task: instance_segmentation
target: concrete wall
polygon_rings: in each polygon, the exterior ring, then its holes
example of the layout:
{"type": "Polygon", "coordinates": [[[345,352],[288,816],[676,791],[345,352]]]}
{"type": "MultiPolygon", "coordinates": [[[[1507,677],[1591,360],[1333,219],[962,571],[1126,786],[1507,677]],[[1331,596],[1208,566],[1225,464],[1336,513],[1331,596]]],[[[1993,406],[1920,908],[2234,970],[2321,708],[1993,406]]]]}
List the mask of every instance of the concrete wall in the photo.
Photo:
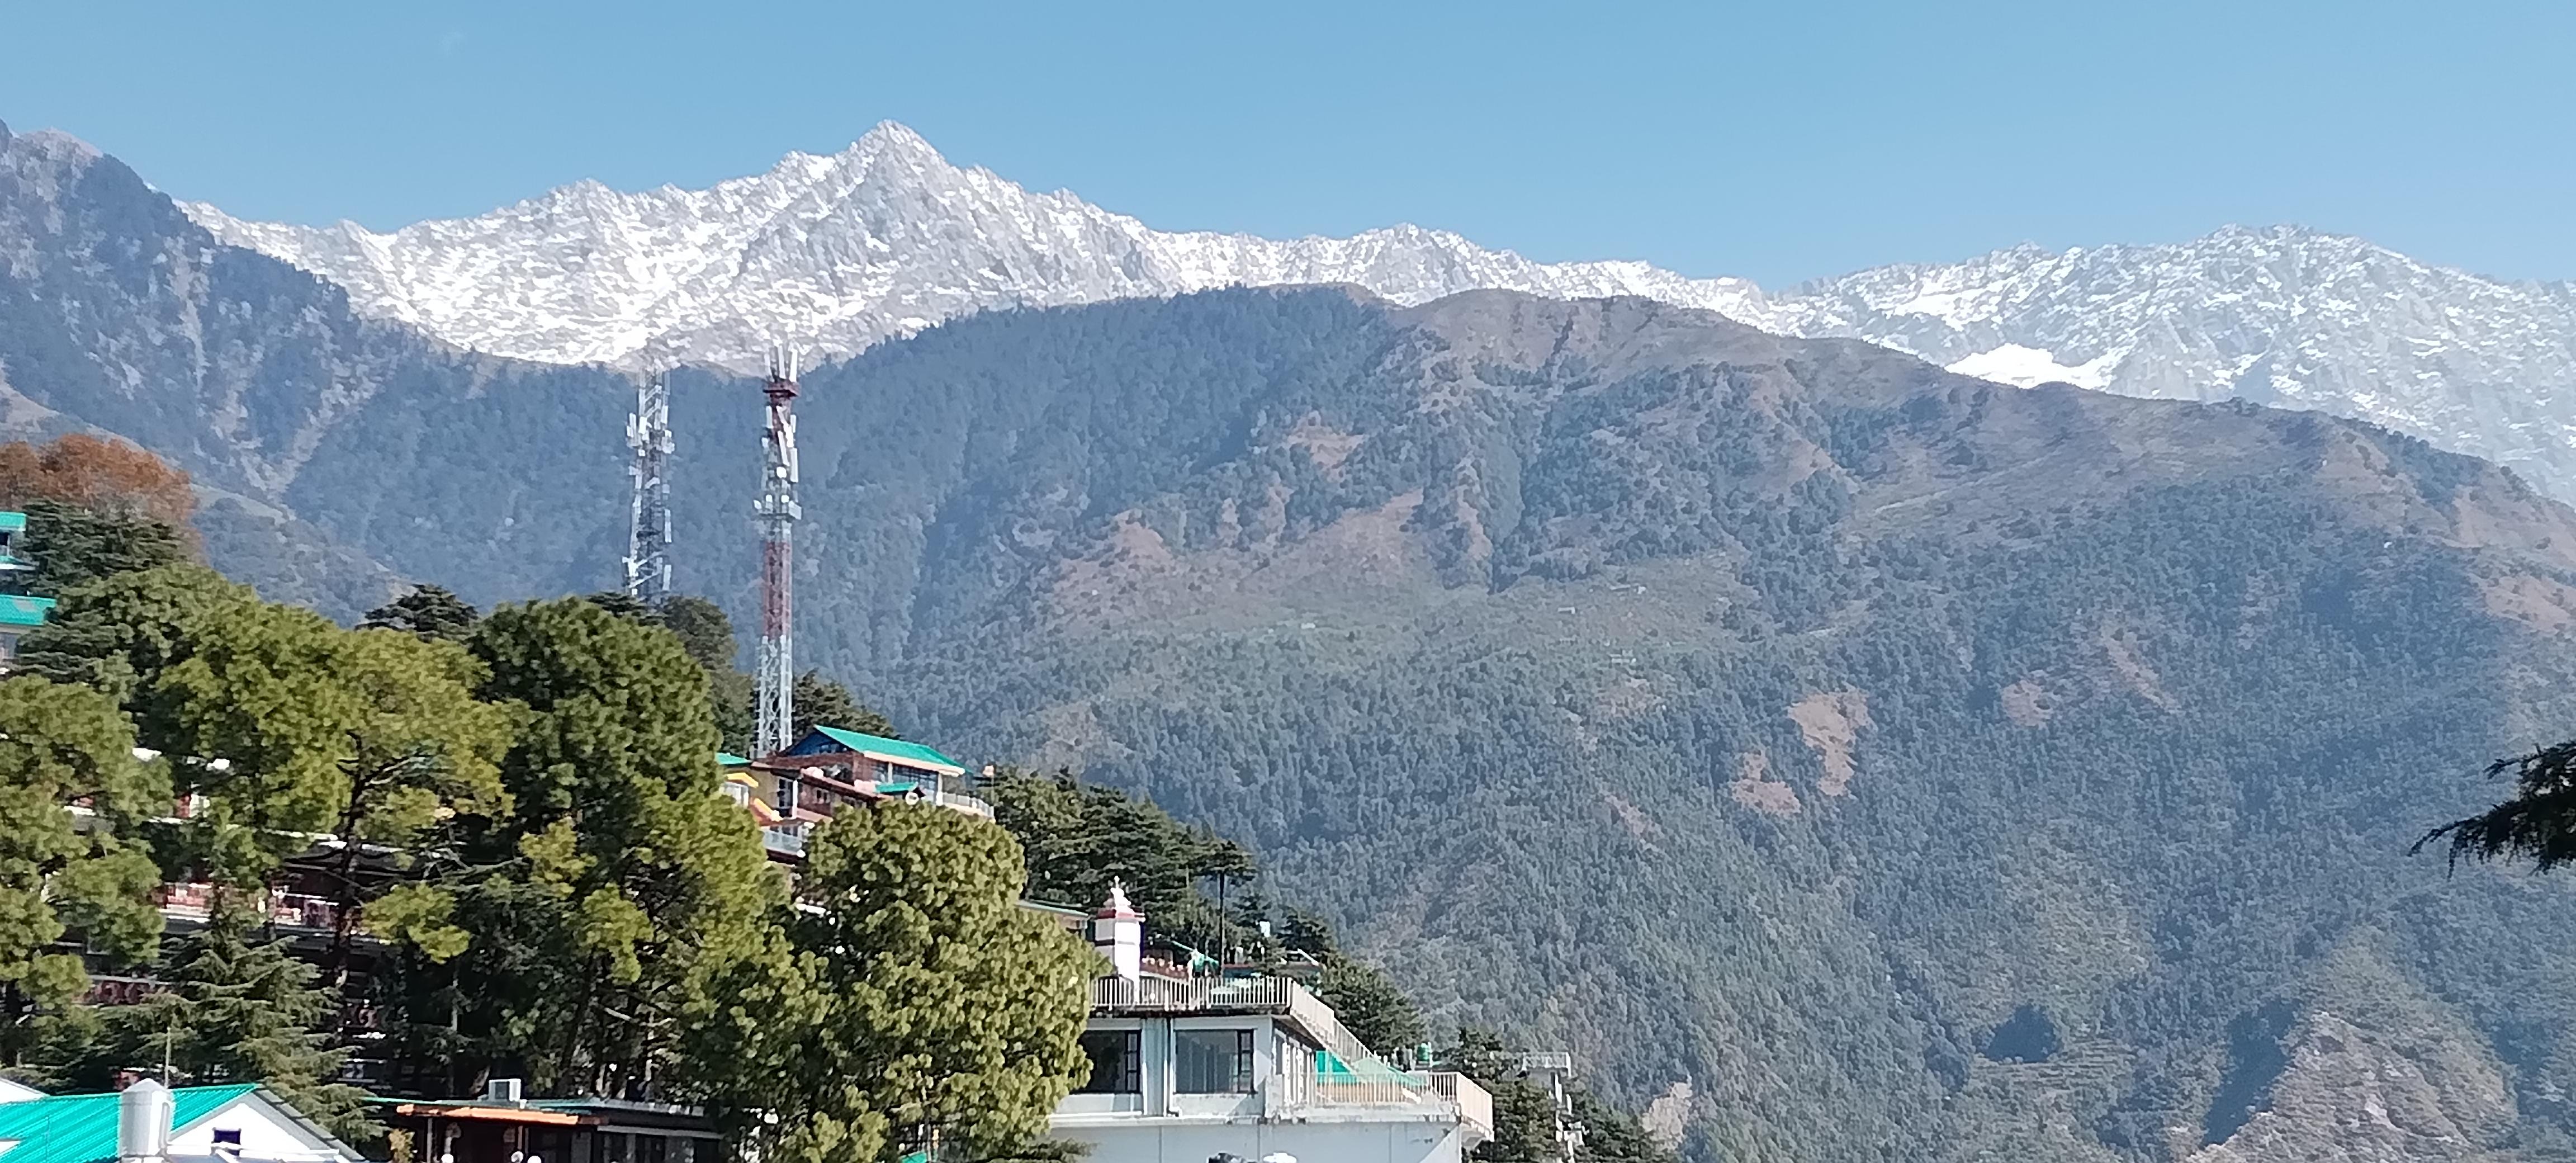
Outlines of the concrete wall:
{"type": "Polygon", "coordinates": [[[1254,1122],[1191,1124],[1150,1120],[1157,1125],[1117,1126],[1059,1126],[1051,1137],[1093,1146],[1086,1163],[1202,1163],[1225,1151],[1253,1161],[1275,1153],[1286,1153],[1301,1163],[1461,1163],[1463,1151],[1456,1127],[1432,1122],[1388,1123],[1276,1123],[1254,1122]]]}

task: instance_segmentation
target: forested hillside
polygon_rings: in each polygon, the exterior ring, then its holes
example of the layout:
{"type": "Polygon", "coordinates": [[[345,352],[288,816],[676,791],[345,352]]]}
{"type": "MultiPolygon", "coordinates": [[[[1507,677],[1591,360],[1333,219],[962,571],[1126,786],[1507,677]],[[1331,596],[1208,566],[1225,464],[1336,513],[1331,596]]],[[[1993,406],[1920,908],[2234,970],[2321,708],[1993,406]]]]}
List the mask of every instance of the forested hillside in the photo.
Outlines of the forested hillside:
{"type": "MultiPolygon", "coordinates": [[[[2493,467],[2320,416],[1998,387],[1857,343],[1785,340],[1642,300],[1568,304],[1476,293],[1406,310],[1323,289],[1233,292],[964,319],[808,376],[800,407],[807,520],[798,533],[799,654],[947,751],[1051,769],[1065,763],[1254,843],[1282,893],[1315,902],[1444,1019],[1571,1048],[1604,1088],[1631,1102],[1662,1096],[1697,1159],[2529,1158],[2566,1154],[2576,1063],[2576,907],[2564,885],[2404,855],[2413,837],[2500,791],[2457,776],[2575,722],[2576,519],[2493,467]]],[[[94,349],[136,315],[83,319],[49,363],[27,354],[63,312],[63,295],[16,291],[0,355],[18,399],[132,436],[288,515],[266,544],[208,534],[217,563],[247,575],[347,553],[489,599],[600,588],[623,547],[622,390],[602,373],[533,369],[415,344],[348,395],[354,346],[273,344],[232,396],[94,349]]],[[[747,613],[757,397],[744,382],[685,374],[675,383],[681,584],[747,613]]],[[[100,277],[102,241],[34,253],[2,222],[12,287],[100,277]]],[[[334,291],[304,280],[296,318],[338,327],[334,291]]],[[[137,259],[135,304],[164,303],[170,268],[137,259]]],[[[121,195],[179,238],[139,181],[121,195]]]]}

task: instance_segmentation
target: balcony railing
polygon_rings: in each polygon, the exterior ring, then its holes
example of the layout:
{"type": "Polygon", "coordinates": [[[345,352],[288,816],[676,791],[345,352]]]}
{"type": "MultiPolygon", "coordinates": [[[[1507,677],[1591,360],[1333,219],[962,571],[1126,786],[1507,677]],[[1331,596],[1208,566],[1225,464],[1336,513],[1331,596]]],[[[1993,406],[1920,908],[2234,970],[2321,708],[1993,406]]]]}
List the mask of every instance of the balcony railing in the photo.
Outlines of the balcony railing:
{"type": "Polygon", "coordinates": [[[806,842],[804,834],[773,827],[762,828],[762,844],[767,851],[800,857],[804,854],[806,842]]]}
{"type": "Polygon", "coordinates": [[[1463,1122],[1489,1140],[1493,1137],[1493,1104],[1491,1094],[1471,1078],[1458,1072],[1431,1072],[1428,1076],[1433,1091],[1454,1103],[1463,1122]]]}

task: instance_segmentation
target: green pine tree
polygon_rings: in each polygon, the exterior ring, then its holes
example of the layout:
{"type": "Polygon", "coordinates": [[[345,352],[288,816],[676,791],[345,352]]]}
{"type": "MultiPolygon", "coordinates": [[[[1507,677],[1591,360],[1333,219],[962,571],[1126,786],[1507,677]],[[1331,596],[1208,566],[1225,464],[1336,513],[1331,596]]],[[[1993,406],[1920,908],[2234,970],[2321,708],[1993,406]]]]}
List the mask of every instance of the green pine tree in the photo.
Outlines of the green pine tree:
{"type": "Polygon", "coordinates": [[[159,767],[134,760],[132,729],[108,697],[89,689],[22,675],[0,681],[0,987],[7,1013],[0,1048],[14,1064],[26,1047],[28,1025],[40,1007],[59,1007],[80,995],[87,982],[80,956],[56,948],[64,933],[77,928],[91,949],[117,964],[149,957],[161,930],[161,918],[150,897],[159,875],[140,837],[141,821],[166,810],[170,794],[159,767]],[[93,811],[94,825],[84,827],[71,810],[76,801],[93,811]]]}
{"type": "Polygon", "coordinates": [[[891,804],[842,812],[813,836],[790,925],[793,961],[750,961],[716,993],[728,1000],[707,1031],[698,1061],[737,1063],[734,1086],[778,1116],[761,1153],[811,1163],[877,1163],[929,1145],[968,1159],[1021,1158],[1086,1067],[1077,1043],[1088,1006],[1079,983],[1092,974],[1097,958],[1077,940],[1018,907],[1024,875],[1018,846],[1004,830],[964,814],[921,805],[891,804]]]}
{"type": "Polygon", "coordinates": [[[35,568],[23,576],[24,591],[38,596],[58,596],[95,580],[189,560],[192,555],[187,537],[168,524],[129,510],[90,508],[52,500],[37,500],[26,503],[28,553],[35,568]]]}
{"type": "Polygon", "coordinates": [[[92,1049],[86,1072],[97,1083],[118,1069],[167,1070],[172,1086],[254,1082],[267,1086],[337,1135],[354,1143],[373,1142],[382,1132],[366,1111],[364,1090],[336,1080],[345,1053],[331,1047],[327,1031],[335,1019],[336,995],[316,985],[316,968],[293,954],[282,940],[260,938],[257,914],[246,894],[226,892],[205,926],[169,940],[157,975],[167,988],[139,1004],[109,1009],[103,1018],[109,1035],[92,1049]]]}
{"type": "Polygon", "coordinates": [[[464,952],[443,966],[423,967],[404,1003],[411,1021],[449,1024],[475,1048],[460,1074],[489,1066],[528,1076],[539,1092],[640,1096],[658,1092],[675,1059],[680,1033],[712,1004],[707,983],[733,963],[766,947],[780,884],[764,857],[749,817],[721,794],[705,675],[671,631],[613,615],[590,601],[569,599],[501,607],[481,623],[473,649],[488,670],[481,697],[520,706],[517,734],[499,768],[511,808],[487,822],[470,822],[463,848],[468,867],[442,886],[454,894],[453,921],[472,938],[464,952]],[[423,1008],[422,999],[447,999],[455,1008],[423,1008]]]}
{"type": "Polygon", "coordinates": [[[890,738],[897,737],[890,720],[859,703],[846,686],[811,669],[798,676],[794,688],[795,734],[800,737],[815,726],[827,726],[890,738]]]}
{"type": "Polygon", "coordinates": [[[469,639],[480,617],[479,610],[441,586],[422,584],[404,596],[370,611],[358,625],[360,629],[393,629],[425,639],[461,643],[469,639]]]}

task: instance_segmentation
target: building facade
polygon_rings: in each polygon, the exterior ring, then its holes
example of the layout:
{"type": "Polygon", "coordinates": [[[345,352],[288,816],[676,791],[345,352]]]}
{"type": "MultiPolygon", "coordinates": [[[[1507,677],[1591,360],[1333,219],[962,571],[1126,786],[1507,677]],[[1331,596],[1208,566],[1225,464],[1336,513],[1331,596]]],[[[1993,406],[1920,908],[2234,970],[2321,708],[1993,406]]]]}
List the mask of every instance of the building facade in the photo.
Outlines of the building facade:
{"type": "Polygon", "coordinates": [[[1252,1161],[1285,1155],[1302,1163],[1457,1163],[1493,1134],[1491,1098],[1478,1084],[1458,1073],[1398,1070],[1367,1049],[1322,1001],[1292,978],[1254,974],[1192,977],[1156,973],[1140,954],[1141,920],[1119,891],[1092,922],[1092,938],[1112,966],[1112,973],[1091,983],[1091,1013],[1081,1042],[1091,1064],[1088,1079],[1059,1105],[1050,1122],[1052,1137],[1086,1145],[1091,1163],[1199,1163],[1229,1155],[1252,1161]]]}
{"type": "Polygon", "coordinates": [[[26,515],[16,512],[0,512],[0,673],[5,673],[14,665],[19,637],[43,624],[55,604],[52,599],[28,596],[18,592],[34,566],[27,558],[23,543],[26,526],[26,515]]]}

